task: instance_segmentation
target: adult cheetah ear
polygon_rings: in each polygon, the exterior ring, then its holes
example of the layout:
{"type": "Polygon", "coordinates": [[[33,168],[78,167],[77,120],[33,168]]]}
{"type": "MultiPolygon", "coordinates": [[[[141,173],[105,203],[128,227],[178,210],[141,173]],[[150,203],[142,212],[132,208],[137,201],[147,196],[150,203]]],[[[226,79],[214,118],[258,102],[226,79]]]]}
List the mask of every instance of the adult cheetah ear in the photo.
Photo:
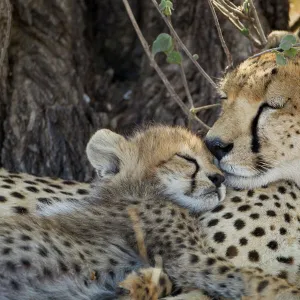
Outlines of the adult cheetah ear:
{"type": "Polygon", "coordinates": [[[87,156],[89,160],[92,165],[96,170],[99,177],[104,178],[108,178],[113,176],[119,172],[120,164],[120,159],[119,157],[120,151],[118,147],[122,142],[127,142],[125,138],[122,136],[107,129],[101,129],[96,132],[91,138],[88,143],[86,149],[87,156]]]}

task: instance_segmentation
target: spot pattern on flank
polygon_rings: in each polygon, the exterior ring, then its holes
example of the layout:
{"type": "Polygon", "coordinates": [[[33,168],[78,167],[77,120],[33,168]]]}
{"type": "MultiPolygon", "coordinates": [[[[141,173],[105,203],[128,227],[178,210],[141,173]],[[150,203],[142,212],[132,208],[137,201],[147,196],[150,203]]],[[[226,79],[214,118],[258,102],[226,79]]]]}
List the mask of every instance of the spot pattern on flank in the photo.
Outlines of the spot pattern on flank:
{"type": "Polygon", "coordinates": [[[251,250],[253,251],[249,251],[248,256],[249,260],[252,262],[258,262],[259,260],[259,253],[255,250],[251,250]]]}
{"type": "Polygon", "coordinates": [[[14,206],[13,209],[14,212],[18,214],[28,214],[28,209],[24,207],[20,206],[14,206]]]}
{"type": "Polygon", "coordinates": [[[1,195],[0,196],[0,202],[3,203],[8,201],[6,197],[1,195]]]}
{"type": "Polygon", "coordinates": [[[34,186],[28,186],[24,188],[29,191],[34,193],[38,193],[39,191],[39,189],[34,186]]]}
{"type": "Polygon", "coordinates": [[[10,194],[13,198],[14,197],[18,199],[25,199],[25,196],[18,192],[13,192],[10,194]]]}

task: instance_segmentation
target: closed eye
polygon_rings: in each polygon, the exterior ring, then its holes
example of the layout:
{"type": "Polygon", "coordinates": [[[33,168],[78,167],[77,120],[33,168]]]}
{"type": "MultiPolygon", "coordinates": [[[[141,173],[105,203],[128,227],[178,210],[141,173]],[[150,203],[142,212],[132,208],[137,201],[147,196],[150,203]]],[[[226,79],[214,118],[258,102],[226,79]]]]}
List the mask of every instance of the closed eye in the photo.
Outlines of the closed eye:
{"type": "Polygon", "coordinates": [[[289,97],[287,100],[281,97],[277,97],[279,98],[275,101],[270,100],[266,103],[262,104],[271,109],[280,109],[284,107],[291,99],[289,97]]]}
{"type": "Polygon", "coordinates": [[[283,105],[277,104],[273,103],[275,104],[271,104],[267,103],[266,104],[265,108],[274,109],[279,109],[283,108],[283,105]]]}
{"type": "Polygon", "coordinates": [[[195,161],[197,160],[191,157],[192,156],[177,153],[176,152],[176,156],[181,157],[179,158],[185,159],[185,160],[194,164],[198,165],[197,161],[195,161]]]}
{"type": "Polygon", "coordinates": [[[184,159],[189,162],[194,164],[195,166],[195,170],[193,174],[191,176],[191,193],[193,193],[196,187],[196,176],[200,169],[200,167],[196,159],[195,159],[188,155],[184,155],[182,154],[176,153],[176,157],[177,156],[183,159],[184,159]]]}

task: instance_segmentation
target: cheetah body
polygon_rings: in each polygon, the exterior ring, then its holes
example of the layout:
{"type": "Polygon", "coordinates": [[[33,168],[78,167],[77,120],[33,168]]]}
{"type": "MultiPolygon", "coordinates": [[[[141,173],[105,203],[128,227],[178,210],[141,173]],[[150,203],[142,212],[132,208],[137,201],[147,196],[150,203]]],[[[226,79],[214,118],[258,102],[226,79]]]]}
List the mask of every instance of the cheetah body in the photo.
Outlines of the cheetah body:
{"type": "Polygon", "coordinates": [[[91,188],[89,183],[83,183],[70,180],[64,180],[56,178],[45,177],[41,177],[23,173],[16,173],[10,172],[4,169],[0,169],[0,216],[7,216],[25,214],[41,215],[44,213],[48,214],[61,212],[72,204],[75,205],[85,197],[88,195],[91,188]],[[70,205],[65,205],[67,203],[70,205]]]}
{"type": "Polygon", "coordinates": [[[261,267],[266,273],[276,275],[300,286],[299,276],[300,256],[300,245],[299,241],[300,231],[300,189],[294,184],[290,182],[281,182],[272,184],[265,188],[259,188],[252,190],[241,190],[243,191],[228,190],[226,199],[221,204],[211,211],[203,214],[200,218],[200,226],[206,235],[205,239],[209,247],[211,247],[216,254],[224,256],[228,259],[235,265],[240,267],[251,266],[261,267]]]}
{"type": "MultiPolygon", "coordinates": [[[[298,203],[300,198],[300,192],[297,186],[289,182],[283,182],[271,185],[266,188],[251,190],[235,190],[228,188],[225,200],[213,210],[203,214],[200,218],[200,223],[207,245],[220,256],[225,256],[237,266],[258,266],[268,273],[273,274],[286,279],[290,282],[296,282],[298,277],[298,267],[300,263],[300,245],[297,238],[300,228],[300,211],[298,203]]],[[[22,214],[47,215],[61,213],[66,209],[71,210],[74,204],[78,205],[90,192],[91,188],[90,184],[73,181],[41,177],[20,173],[11,173],[1,168],[0,176],[1,192],[1,216],[10,216],[22,214]]]]}
{"type": "Polygon", "coordinates": [[[256,268],[236,268],[224,258],[210,253],[204,242],[198,235],[202,233],[197,218],[190,216],[186,210],[177,205],[166,186],[166,178],[170,178],[172,183],[176,182],[196,201],[208,201],[212,198],[220,199],[217,188],[209,178],[213,172],[219,172],[211,163],[212,159],[199,139],[187,131],[177,128],[158,127],[147,131],[127,140],[116,134],[102,129],[93,136],[87,148],[87,152],[89,159],[102,178],[94,188],[93,196],[88,197],[70,212],[47,216],[37,216],[31,215],[11,217],[3,217],[0,221],[0,294],[3,299],[44,299],[116,299],[116,295],[112,293],[127,274],[153,263],[155,255],[161,256],[165,272],[181,287],[204,289],[212,295],[238,299],[243,296],[268,296],[272,299],[299,299],[300,291],[282,279],[273,277],[256,268]],[[136,210],[144,237],[149,263],[143,261],[139,255],[135,233],[131,221],[128,217],[128,209],[136,210]]]}
{"type": "Polygon", "coordinates": [[[224,173],[227,185],[246,191],[228,190],[227,196],[223,204],[210,213],[205,213],[200,220],[206,234],[208,243],[216,252],[225,254],[234,264],[242,266],[257,264],[268,272],[278,275],[300,285],[299,277],[300,199],[299,186],[300,182],[300,123],[299,119],[300,111],[300,51],[294,58],[288,59],[288,63],[283,66],[277,65],[275,53],[267,53],[257,57],[249,58],[234,70],[226,75],[220,86],[220,93],[224,99],[220,117],[208,133],[206,137],[206,145],[215,156],[219,166],[224,173]]]}

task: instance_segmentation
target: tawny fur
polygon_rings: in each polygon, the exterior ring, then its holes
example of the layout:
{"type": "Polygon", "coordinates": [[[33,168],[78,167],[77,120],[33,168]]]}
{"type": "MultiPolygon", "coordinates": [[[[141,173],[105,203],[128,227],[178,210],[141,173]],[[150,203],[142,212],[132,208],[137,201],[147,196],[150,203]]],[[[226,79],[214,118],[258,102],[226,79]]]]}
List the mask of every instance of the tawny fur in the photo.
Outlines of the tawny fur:
{"type": "MultiPolygon", "coordinates": [[[[92,138],[87,148],[88,157],[102,178],[94,189],[93,197],[86,199],[82,205],[71,212],[47,217],[39,217],[31,216],[3,218],[0,225],[0,274],[0,294],[3,299],[114,299],[117,285],[131,272],[147,266],[137,254],[135,234],[127,214],[127,207],[135,206],[140,217],[149,259],[152,264],[155,254],[162,257],[164,270],[174,282],[185,288],[201,288],[213,295],[237,299],[244,295],[249,296],[265,296],[272,295],[276,299],[297,299],[300,295],[299,290],[280,279],[265,275],[262,270],[253,268],[243,269],[236,268],[222,257],[212,254],[199,237],[202,229],[198,226],[197,219],[190,216],[187,211],[174,204],[170,194],[166,192],[162,177],[174,170],[174,166],[179,162],[181,172],[185,172],[197,180],[190,193],[200,195],[202,190],[207,191],[208,179],[205,174],[211,174],[213,166],[206,167],[211,158],[200,140],[185,130],[159,127],[147,131],[127,140],[112,132],[101,130],[92,138]],[[161,151],[159,145],[172,143],[167,152],[161,151]],[[155,156],[155,163],[150,158],[151,154],[155,156]],[[192,169],[198,169],[197,174],[192,173],[192,169]],[[188,155],[188,160],[181,157],[188,155]],[[182,168],[185,160],[186,167],[182,168]],[[141,149],[150,149],[145,152],[141,149]]],[[[211,185],[208,193],[213,193],[211,185]]]]}

